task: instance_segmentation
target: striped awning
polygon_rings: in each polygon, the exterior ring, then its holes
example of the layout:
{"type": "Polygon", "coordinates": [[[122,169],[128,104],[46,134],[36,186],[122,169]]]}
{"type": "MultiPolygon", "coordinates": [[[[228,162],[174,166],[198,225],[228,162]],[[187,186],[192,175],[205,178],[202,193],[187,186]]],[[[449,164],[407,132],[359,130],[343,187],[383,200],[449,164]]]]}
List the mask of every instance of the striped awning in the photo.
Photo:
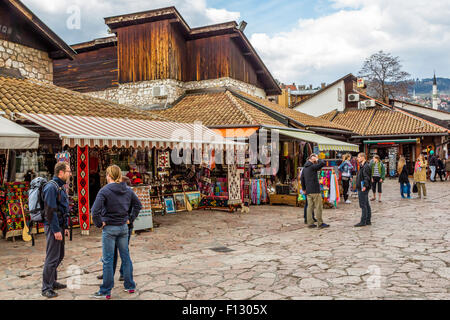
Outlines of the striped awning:
{"type": "Polygon", "coordinates": [[[318,145],[319,151],[330,151],[328,150],[337,151],[346,151],[359,152],[359,146],[354,144],[349,143],[333,139],[313,133],[308,132],[304,132],[289,130],[279,130],[279,133],[286,136],[300,140],[316,143],[318,145]]]}
{"type": "Polygon", "coordinates": [[[243,148],[246,144],[229,141],[213,131],[198,123],[191,124],[148,120],[142,120],[123,118],[92,117],[60,115],[40,114],[21,114],[20,115],[27,119],[58,134],[62,140],[62,144],[71,147],[79,146],[100,147],[132,147],[137,148],[154,147],[163,149],[168,148],[191,148],[216,149],[243,148]]]}

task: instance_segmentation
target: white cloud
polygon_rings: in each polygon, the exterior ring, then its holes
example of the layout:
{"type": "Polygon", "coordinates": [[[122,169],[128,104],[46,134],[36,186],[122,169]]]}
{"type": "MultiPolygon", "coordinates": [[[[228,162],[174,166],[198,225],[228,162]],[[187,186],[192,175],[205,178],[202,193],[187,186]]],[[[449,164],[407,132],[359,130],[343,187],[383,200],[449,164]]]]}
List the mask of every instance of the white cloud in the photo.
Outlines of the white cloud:
{"type": "Polygon", "coordinates": [[[104,23],[103,17],[112,16],[155,9],[164,7],[175,6],[180,13],[190,26],[194,27],[231,21],[239,19],[241,13],[215,8],[208,8],[206,0],[154,0],[150,1],[140,0],[37,0],[22,0],[33,12],[69,44],[91,40],[96,37],[107,36],[107,27],[104,23]],[[66,20],[69,16],[66,11],[69,7],[74,5],[79,6],[81,14],[81,30],[68,30],[66,27],[66,20]]]}
{"type": "Polygon", "coordinates": [[[323,81],[330,82],[350,72],[357,73],[366,57],[375,52],[381,50],[400,56],[405,70],[410,72],[413,76],[431,76],[434,68],[442,76],[450,76],[450,62],[447,57],[450,50],[450,1],[396,0],[333,0],[333,6],[337,11],[329,15],[313,19],[300,19],[297,26],[292,30],[270,36],[264,33],[254,34],[249,38],[274,76],[283,82],[310,83],[318,84],[323,81]]]}

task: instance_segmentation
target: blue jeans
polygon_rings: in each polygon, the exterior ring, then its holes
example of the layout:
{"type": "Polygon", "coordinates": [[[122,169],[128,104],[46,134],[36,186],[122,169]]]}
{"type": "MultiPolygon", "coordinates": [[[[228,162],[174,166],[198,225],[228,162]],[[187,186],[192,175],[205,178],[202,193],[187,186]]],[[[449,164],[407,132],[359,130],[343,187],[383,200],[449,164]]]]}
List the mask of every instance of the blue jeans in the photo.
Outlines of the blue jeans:
{"type": "Polygon", "coordinates": [[[103,282],[100,288],[100,293],[110,295],[111,291],[114,286],[114,278],[113,263],[115,247],[117,246],[122,262],[124,277],[124,289],[131,290],[135,289],[136,285],[133,279],[133,271],[132,262],[129,255],[128,246],[128,236],[129,232],[128,225],[125,224],[121,226],[115,226],[107,225],[103,227],[102,238],[103,258],[102,256],[103,266],[103,282]]]}
{"type": "Polygon", "coordinates": [[[430,181],[435,181],[436,171],[436,166],[430,166],[431,173],[430,177],[430,181]]]}
{"type": "Polygon", "coordinates": [[[400,193],[402,198],[406,197],[404,195],[404,187],[408,188],[407,189],[407,197],[410,197],[411,186],[409,182],[405,183],[400,183],[400,193]]]}
{"type": "MultiPolygon", "coordinates": [[[[116,246],[114,251],[113,268],[113,276],[115,273],[118,259],[118,255],[119,255],[117,246],[116,246]]],[[[129,245],[131,234],[133,229],[131,228],[129,228],[128,239],[128,245],[129,245]]],[[[123,276],[123,263],[121,263],[120,272],[120,276],[124,277],[123,276]]]]}
{"type": "Polygon", "coordinates": [[[371,222],[371,209],[369,201],[369,191],[368,189],[365,191],[358,190],[358,195],[360,208],[362,209],[362,214],[360,223],[362,224],[366,224],[370,222],[371,222]]]}

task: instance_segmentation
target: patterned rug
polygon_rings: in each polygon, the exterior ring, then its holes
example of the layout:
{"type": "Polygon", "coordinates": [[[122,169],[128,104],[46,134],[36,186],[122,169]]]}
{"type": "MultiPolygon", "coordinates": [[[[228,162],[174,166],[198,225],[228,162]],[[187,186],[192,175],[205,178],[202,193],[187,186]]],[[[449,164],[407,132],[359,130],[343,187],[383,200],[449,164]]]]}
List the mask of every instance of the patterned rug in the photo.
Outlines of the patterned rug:
{"type": "Polygon", "coordinates": [[[230,165],[228,169],[228,189],[229,197],[228,204],[232,205],[234,204],[238,204],[242,203],[241,197],[240,186],[240,175],[236,166],[237,165],[230,165]]]}
{"type": "Polygon", "coordinates": [[[87,235],[89,234],[90,221],[89,206],[89,150],[88,146],[82,147],[77,146],[77,183],[78,199],[79,221],[80,226],[82,234],[87,235]]]}
{"type": "Polygon", "coordinates": [[[6,200],[4,205],[2,206],[4,211],[5,217],[5,237],[7,238],[22,235],[23,223],[23,219],[22,208],[20,202],[20,197],[22,197],[22,201],[23,209],[25,212],[25,216],[28,222],[29,221],[28,204],[28,194],[29,182],[13,182],[11,183],[6,183],[6,200]]]}

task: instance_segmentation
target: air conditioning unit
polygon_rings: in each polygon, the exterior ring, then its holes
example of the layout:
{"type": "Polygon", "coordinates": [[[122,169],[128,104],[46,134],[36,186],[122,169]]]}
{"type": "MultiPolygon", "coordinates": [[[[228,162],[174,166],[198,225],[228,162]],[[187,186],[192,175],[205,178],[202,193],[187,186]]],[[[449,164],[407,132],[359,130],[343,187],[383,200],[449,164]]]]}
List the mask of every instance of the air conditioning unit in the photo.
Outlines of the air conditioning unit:
{"type": "Polygon", "coordinates": [[[348,101],[351,102],[358,102],[360,98],[359,95],[360,94],[349,94],[348,97],[348,101]]]}
{"type": "Polygon", "coordinates": [[[376,105],[376,104],[375,100],[363,100],[365,101],[360,101],[359,104],[359,108],[363,109],[371,107],[375,107],[376,105]]]}
{"type": "Polygon", "coordinates": [[[156,87],[152,87],[152,96],[155,97],[163,97],[167,96],[166,87],[164,86],[154,86],[156,87]]]}

